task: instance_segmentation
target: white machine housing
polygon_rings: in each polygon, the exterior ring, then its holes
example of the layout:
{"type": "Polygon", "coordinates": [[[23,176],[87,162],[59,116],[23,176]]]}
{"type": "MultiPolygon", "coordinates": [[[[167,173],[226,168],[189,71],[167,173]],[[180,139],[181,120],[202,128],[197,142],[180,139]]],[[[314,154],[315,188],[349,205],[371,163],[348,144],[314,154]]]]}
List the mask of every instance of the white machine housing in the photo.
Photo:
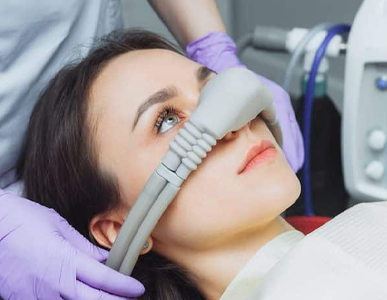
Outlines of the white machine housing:
{"type": "Polygon", "coordinates": [[[387,138],[387,0],[364,0],[354,21],[348,41],[346,61],[344,95],[344,106],[342,118],[342,151],[344,175],[346,188],[356,202],[387,200],[387,148],[386,144],[387,138]]]}

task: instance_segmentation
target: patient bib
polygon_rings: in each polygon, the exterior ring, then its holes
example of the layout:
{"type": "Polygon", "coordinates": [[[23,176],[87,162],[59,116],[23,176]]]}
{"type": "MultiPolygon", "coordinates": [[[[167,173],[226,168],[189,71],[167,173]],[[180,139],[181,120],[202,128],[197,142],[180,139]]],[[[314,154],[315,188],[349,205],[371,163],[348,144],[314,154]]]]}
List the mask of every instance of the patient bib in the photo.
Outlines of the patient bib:
{"type": "Polygon", "coordinates": [[[228,300],[243,299],[257,287],[261,283],[263,279],[272,268],[305,236],[302,233],[296,230],[291,230],[281,234],[266,244],[261,248],[259,250],[234,279],[228,287],[220,299],[221,300],[228,300]]]}
{"type": "Polygon", "coordinates": [[[257,284],[255,290],[247,296],[237,299],[246,300],[274,300],[279,299],[312,300],[383,300],[387,299],[387,202],[379,202],[377,203],[365,203],[359,204],[347,210],[315,231],[304,238],[284,256],[282,260],[273,267],[261,283],[257,284]]]}

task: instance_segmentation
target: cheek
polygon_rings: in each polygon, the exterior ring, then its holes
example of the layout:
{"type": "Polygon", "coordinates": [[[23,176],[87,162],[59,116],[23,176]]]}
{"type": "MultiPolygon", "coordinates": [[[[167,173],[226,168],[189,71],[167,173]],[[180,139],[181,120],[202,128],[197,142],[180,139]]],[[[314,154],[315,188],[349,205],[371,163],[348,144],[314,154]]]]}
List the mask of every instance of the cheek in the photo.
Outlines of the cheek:
{"type": "Polygon", "coordinates": [[[137,144],[128,146],[128,149],[141,149],[141,151],[136,151],[135,153],[128,151],[127,155],[122,155],[120,162],[115,170],[118,175],[121,187],[124,193],[124,197],[131,208],[133,206],[138,196],[143,189],[147,181],[151,175],[157,168],[168,149],[169,145],[167,141],[155,143],[153,139],[153,143],[144,142],[142,141],[137,144]]]}
{"type": "Polygon", "coordinates": [[[213,175],[218,173],[222,169],[217,165],[208,165],[203,164],[195,171],[183,185],[178,194],[159,222],[153,233],[156,238],[164,243],[172,244],[191,249],[202,249],[209,246],[216,235],[222,235],[220,231],[230,224],[229,217],[232,212],[232,206],[222,206],[227,199],[224,198],[224,192],[223,182],[213,175]]]}

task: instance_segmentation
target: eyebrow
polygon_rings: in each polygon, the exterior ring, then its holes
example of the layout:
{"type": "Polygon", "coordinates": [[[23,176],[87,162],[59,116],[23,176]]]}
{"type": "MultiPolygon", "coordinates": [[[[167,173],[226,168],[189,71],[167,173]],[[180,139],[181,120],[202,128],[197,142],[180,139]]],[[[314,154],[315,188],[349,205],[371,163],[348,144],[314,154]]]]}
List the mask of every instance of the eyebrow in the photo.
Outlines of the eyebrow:
{"type": "Polygon", "coordinates": [[[204,85],[205,84],[207,79],[214,71],[204,66],[202,66],[197,70],[196,74],[196,78],[199,84],[199,88],[201,91],[201,89],[204,85]]]}
{"type": "MultiPolygon", "coordinates": [[[[146,111],[152,106],[158,103],[162,103],[172,99],[178,95],[178,89],[174,86],[169,86],[156,92],[147,98],[147,100],[140,105],[137,111],[135,119],[132,126],[132,131],[134,130],[139,120],[142,115],[146,111]]],[[[206,82],[206,80],[213,71],[204,66],[200,66],[196,72],[195,76],[199,85],[199,91],[203,87],[206,82]]]]}

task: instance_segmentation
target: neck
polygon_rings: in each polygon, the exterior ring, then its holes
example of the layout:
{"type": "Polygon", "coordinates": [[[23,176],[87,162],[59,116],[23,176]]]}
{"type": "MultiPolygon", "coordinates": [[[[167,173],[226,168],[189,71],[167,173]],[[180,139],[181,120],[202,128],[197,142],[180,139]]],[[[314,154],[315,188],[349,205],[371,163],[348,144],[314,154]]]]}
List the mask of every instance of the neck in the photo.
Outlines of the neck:
{"type": "Polygon", "coordinates": [[[185,254],[184,260],[178,263],[188,270],[200,290],[208,300],[218,300],[231,282],[260,248],[280,234],[293,229],[284,219],[278,217],[263,228],[246,231],[240,234],[234,239],[232,243],[207,251],[185,254]]]}

